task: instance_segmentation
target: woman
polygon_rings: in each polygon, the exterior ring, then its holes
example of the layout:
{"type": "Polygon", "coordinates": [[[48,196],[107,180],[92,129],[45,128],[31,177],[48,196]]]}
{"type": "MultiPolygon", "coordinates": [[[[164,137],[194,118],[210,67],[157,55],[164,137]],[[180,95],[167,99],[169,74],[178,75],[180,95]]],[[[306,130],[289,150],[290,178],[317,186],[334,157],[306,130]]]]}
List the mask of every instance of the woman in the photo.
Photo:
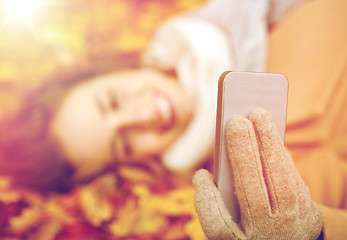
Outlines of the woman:
{"type": "MultiPolygon", "coordinates": [[[[226,70],[264,71],[266,46],[266,29],[289,9],[296,1],[283,5],[278,2],[270,5],[268,1],[260,0],[255,4],[249,4],[245,1],[212,1],[196,11],[170,20],[161,26],[143,56],[143,63],[152,67],[173,70],[177,73],[178,81],[173,81],[167,76],[152,70],[141,70],[101,77],[87,83],[76,86],[66,94],[57,94],[60,99],[55,101],[56,107],[44,107],[48,98],[39,103],[35,103],[37,95],[25,102],[32,106],[25,106],[22,112],[23,116],[17,116],[15,120],[2,124],[4,130],[15,129],[33,129],[33,133],[26,133],[28,140],[19,140],[21,133],[16,134],[12,140],[3,134],[1,148],[5,159],[28,159],[28,154],[37,161],[46,164],[34,164],[44,167],[47,163],[46,158],[52,154],[57,158],[61,156],[66,160],[54,162],[64,162],[77,171],[74,175],[75,180],[95,174],[111,163],[114,157],[118,161],[143,158],[152,155],[161,155],[164,165],[173,170],[181,172],[192,172],[213,150],[217,83],[220,74],[226,70]],[[119,120],[111,120],[109,112],[121,110],[126,112],[126,118],[120,116],[119,120]],[[47,156],[40,156],[40,144],[53,147],[45,147],[47,156]],[[37,141],[37,150],[27,147],[29,143],[37,141]],[[139,82],[147,82],[149,89],[142,89],[139,82]],[[224,12],[216,12],[223,4],[227,4],[224,12]],[[271,17],[270,23],[266,18],[269,13],[271,17]],[[123,103],[131,105],[130,107],[123,107],[123,103]],[[139,93],[132,91],[140,88],[139,93]],[[220,21],[218,17],[223,17],[224,21],[220,21]],[[109,86],[112,81],[116,86],[109,86]],[[27,125],[32,127],[24,127],[23,122],[27,125]],[[112,134],[119,136],[113,139],[112,134]],[[37,108],[35,116],[33,108],[37,108]],[[121,84],[118,78],[124,80],[121,84]]],[[[30,177],[26,174],[27,178],[21,177],[23,183],[29,185],[29,179],[37,179],[37,184],[44,184],[38,177],[30,177]]],[[[14,172],[27,165],[16,164],[12,166],[14,172]]],[[[46,168],[52,167],[58,176],[59,168],[50,165],[46,168]]],[[[8,174],[12,172],[3,170],[8,174]]],[[[32,161],[27,160],[28,165],[32,161]]]]}
{"type": "Polygon", "coordinates": [[[21,109],[18,114],[4,120],[0,125],[2,134],[0,139],[1,155],[1,174],[12,176],[15,185],[37,188],[43,190],[55,190],[62,191],[67,190],[70,182],[78,182],[91,178],[116,162],[141,161],[160,154],[185,130],[194,113],[194,103],[190,95],[184,90],[180,84],[171,77],[152,69],[143,69],[135,70],[125,70],[76,83],[74,81],[51,84],[43,87],[27,96],[21,109]]]}
{"type": "Polygon", "coordinates": [[[76,170],[75,177],[78,179],[95,174],[114,162],[142,161],[146,158],[161,154],[186,128],[194,113],[194,104],[191,97],[176,80],[152,69],[120,71],[116,73],[96,78],[78,85],[71,89],[64,98],[53,119],[51,127],[51,133],[58,141],[62,151],[76,170]]]}
{"type": "MultiPolygon", "coordinates": [[[[232,11],[225,11],[221,16],[231,16],[230,26],[226,27],[223,22],[219,22],[213,10],[224,4],[224,1],[211,1],[197,11],[181,17],[174,18],[161,26],[143,57],[143,63],[152,67],[175,71],[179,81],[175,81],[169,77],[153,70],[144,69],[100,77],[86,83],[79,84],[66,93],[57,94],[54,106],[45,107],[49,98],[39,97],[34,94],[26,102],[19,115],[1,124],[4,133],[1,137],[2,158],[15,164],[3,163],[2,173],[14,176],[19,185],[36,186],[40,188],[45,185],[57,188],[56,184],[66,186],[65,181],[56,181],[62,173],[65,179],[72,177],[74,182],[90,177],[101,171],[116,160],[118,161],[142,159],[154,155],[162,155],[163,164],[174,171],[191,173],[213,150],[217,83],[220,74],[226,70],[260,71],[264,70],[266,33],[268,23],[265,17],[268,12],[284,14],[293,4],[289,4],[281,10],[278,3],[270,8],[268,1],[262,0],[255,4],[248,5],[237,1],[228,3],[232,11]],[[44,175],[46,180],[40,179],[40,172],[50,172],[44,175]],[[235,11],[242,10],[235,21],[235,11]],[[67,175],[63,174],[67,168],[75,171],[69,170],[67,175]]],[[[47,88],[47,97],[54,91],[47,88]]]]}

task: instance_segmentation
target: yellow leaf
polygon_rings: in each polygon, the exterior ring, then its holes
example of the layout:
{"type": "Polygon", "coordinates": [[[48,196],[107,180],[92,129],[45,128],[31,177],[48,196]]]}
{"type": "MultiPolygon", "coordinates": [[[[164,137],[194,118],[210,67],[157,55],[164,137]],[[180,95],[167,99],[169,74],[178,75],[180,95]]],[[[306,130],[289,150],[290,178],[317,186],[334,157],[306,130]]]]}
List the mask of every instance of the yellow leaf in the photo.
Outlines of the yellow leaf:
{"type": "Polygon", "coordinates": [[[195,214],[191,220],[187,223],[186,224],[184,228],[185,232],[189,235],[191,240],[207,240],[207,239],[203,231],[197,215],[195,214]]]}
{"type": "Polygon", "coordinates": [[[13,217],[9,220],[10,228],[12,233],[19,234],[23,233],[40,224],[44,219],[44,215],[40,212],[35,209],[27,208],[28,209],[24,209],[21,215],[14,217],[13,217]]]}
{"type": "Polygon", "coordinates": [[[70,223],[74,220],[62,207],[58,202],[56,202],[54,198],[45,202],[44,207],[45,213],[46,213],[48,218],[60,223],[70,223]]]}
{"type": "Polygon", "coordinates": [[[41,239],[48,240],[52,240],[56,239],[57,234],[61,231],[62,227],[60,223],[55,221],[54,221],[45,222],[45,223],[41,225],[40,226],[39,228],[34,234],[30,235],[29,240],[34,240],[41,239]]]}
{"type": "Polygon", "coordinates": [[[105,197],[100,196],[97,192],[92,190],[91,188],[86,187],[82,189],[81,190],[80,195],[81,207],[83,211],[85,216],[88,220],[93,226],[100,226],[103,222],[111,219],[113,215],[112,207],[105,197]]]}
{"type": "Polygon", "coordinates": [[[205,236],[203,232],[197,215],[194,208],[194,191],[193,187],[181,188],[172,191],[165,195],[155,195],[151,194],[147,188],[143,185],[139,185],[134,188],[134,194],[139,197],[139,210],[142,215],[146,213],[145,217],[151,216],[151,222],[154,219],[159,221],[158,215],[162,217],[161,222],[163,225],[164,221],[164,216],[176,216],[178,217],[186,215],[192,218],[185,224],[184,228],[184,232],[191,237],[192,240],[196,240],[205,239],[205,236]]]}
{"type": "Polygon", "coordinates": [[[0,202],[2,202],[6,204],[11,203],[18,202],[21,198],[21,196],[18,191],[10,190],[10,182],[8,179],[0,177],[0,202]]]}
{"type": "Polygon", "coordinates": [[[138,218],[138,212],[136,208],[136,200],[131,198],[126,202],[126,203],[124,207],[119,210],[117,214],[117,219],[110,224],[109,227],[111,232],[117,236],[121,237],[129,235],[133,230],[135,225],[136,225],[138,218]]]}
{"type": "Polygon", "coordinates": [[[119,175],[130,181],[135,182],[141,183],[150,182],[154,182],[155,180],[153,177],[153,175],[143,169],[134,167],[123,167],[119,169],[119,175]]]}

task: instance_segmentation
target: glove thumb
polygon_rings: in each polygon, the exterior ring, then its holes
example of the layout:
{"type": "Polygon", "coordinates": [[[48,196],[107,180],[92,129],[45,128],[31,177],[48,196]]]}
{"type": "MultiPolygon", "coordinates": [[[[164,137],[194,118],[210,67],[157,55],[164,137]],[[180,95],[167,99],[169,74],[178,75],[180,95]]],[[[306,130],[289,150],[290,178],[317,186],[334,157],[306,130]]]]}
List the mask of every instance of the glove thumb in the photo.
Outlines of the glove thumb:
{"type": "Polygon", "coordinates": [[[206,170],[202,169],[195,173],[193,180],[194,188],[195,189],[194,196],[194,201],[195,209],[199,218],[202,228],[205,234],[210,240],[217,239],[241,239],[245,238],[244,234],[236,223],[232,221],[232,219],[221,197],[219,192],[214,183],[212,179],[212,175],[206,170]]]}

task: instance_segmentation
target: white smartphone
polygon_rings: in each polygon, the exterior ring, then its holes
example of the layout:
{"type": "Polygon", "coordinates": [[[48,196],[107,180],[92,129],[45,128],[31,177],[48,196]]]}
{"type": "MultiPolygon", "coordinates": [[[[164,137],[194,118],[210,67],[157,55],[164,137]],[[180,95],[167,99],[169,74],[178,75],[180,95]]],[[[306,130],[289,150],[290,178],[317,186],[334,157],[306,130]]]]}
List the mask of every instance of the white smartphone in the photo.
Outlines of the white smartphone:
{"type": "Polygon", "coordinates": [[[224,72],[219,79],[218,89],[215,148],[214,169],[214,180],[220,192],[226,206],[234,221],[239,223],[240,217],[239,205],[234,190],[231,161],[229,161],[226,147],[225,130],[228,122],[233,116],[238,115],[248,117],[253,110],[257,108],[262,108],[270,112],[273,116],[276,127],[284,144],[286,119],[288,83],[287,79],[283,74],[267,73],[239,72],[224,72]]]}

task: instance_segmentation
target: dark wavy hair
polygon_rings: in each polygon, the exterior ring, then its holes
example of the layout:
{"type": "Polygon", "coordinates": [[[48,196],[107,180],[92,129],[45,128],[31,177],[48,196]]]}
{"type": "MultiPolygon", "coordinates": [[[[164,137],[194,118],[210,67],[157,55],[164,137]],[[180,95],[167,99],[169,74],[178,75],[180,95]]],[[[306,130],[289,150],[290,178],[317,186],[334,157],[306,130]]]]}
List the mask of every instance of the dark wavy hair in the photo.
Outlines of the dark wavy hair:
{"type": "MultiPolygon", "coordinates": [[[[70,190],[72,177],[74,172],[73,168],[68,162],[61,152],[58,144],[50,133],[50,124],[57,108],[69,89],[78,83],[90,79],[95,76],[109,71],[106,69],[100,69],[89,66],[86,71],[78,68],[78,72],[68,73],[62,72],[47,80],[41,86],[34,89],[28,90],[24,97],[23,103],[19,110],[3,119],[0,119],[0,175],[9,176],[14,187],[35,189],[41,192],[66,192],[70,190]]],[[[112,59],[112,71],[140,67],[139,52],[116,53],[112,59]]]]}
{"type": "Polygon", "coordinates": [[[70,181],[73,174],[74,170],[69,164],[66,158],[62,155],[58,144],[52,137],[50,133],[50,128],[51,120],[59,104],[67,92],[67,90],[77,83],[92,76],[91,74],[85,73],[76,78],[61,80],[51,80],[39,87],[28,91],[23,98],[23,103],[18,110],[0,121],[0,175],[9,177],[14,187],[27,188],[38,190],[41,192],[66,192],[70,190],[70,181]]]}

